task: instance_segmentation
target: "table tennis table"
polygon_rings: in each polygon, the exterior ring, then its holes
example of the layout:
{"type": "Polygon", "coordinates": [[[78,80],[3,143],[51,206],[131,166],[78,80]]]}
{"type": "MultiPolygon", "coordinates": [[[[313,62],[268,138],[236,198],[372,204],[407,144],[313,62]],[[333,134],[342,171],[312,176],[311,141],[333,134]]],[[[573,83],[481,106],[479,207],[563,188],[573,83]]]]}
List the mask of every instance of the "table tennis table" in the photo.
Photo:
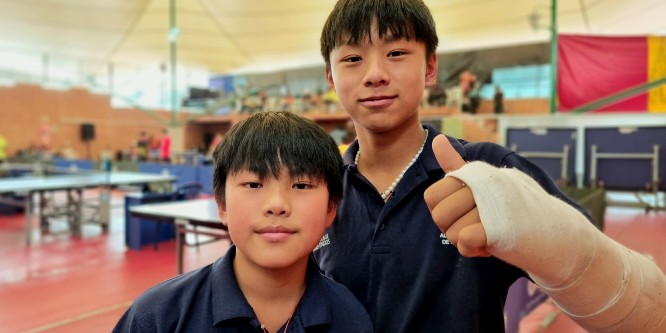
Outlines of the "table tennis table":
{"type": "Polygon", "coordinates": [[[2,200],[3,203],[21,206],[25,208],[25,232],[27,245],[31,245],[33,238],[33,214],[36,207],[40,207],[39,214],[42,219],[45,207],[44,193],[63,191],[67,192],[67,207],[60,213],[72,215],[71,229],[74,234],[80,234],[82,221],[81,213],[84,205],[83,198],[83,189],[100,188],[99,212],[100,224],[106,231],[110,212],[110,190],[119,186],[143,186],[155,183],[168,183],[173,184],[177,179],[172,175],[165,175],[130,172],[103,172],[90,170],[85,172],[61,175],[44,176],[32,175],[13,178],[0,178],[0,195],[20,195],[24,200],[2,200]]]}
{"type": "MultiPolygon", "coordinates": [[[[155,219],[175,224],[176,228],[177,270],[178,274],[183,274],[183,253],[184,247],[188,245],[185,239],[186,234],[204,235],[212,237],[208,242],[225,239],[229,239],[228,229],[220,220],[218,214],[218,209],[214,199],[195,199],[171,202],[138,205],[129,208],[131,215],[139,217],[155,219]]],[[[193,245],[201,244],[200,242],[193,245]]]]}

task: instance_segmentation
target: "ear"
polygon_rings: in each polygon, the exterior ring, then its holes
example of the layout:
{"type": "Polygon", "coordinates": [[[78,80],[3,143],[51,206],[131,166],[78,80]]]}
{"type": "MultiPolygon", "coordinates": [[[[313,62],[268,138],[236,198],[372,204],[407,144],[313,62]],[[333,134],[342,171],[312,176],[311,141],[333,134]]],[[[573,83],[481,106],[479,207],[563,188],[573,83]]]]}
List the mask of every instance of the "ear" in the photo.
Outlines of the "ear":
{"type": "Polygon", "coordinates": [[[336,216],[337,210],[337,204],[330,202],[332,203],[329,203],[328,211],[326,217],[326,228],[330,227],[332,224],[336,216]]]}
{"type": "Polygon", "coordinates": [[[434,85],[437,81],[438,71],[438,62],[437,55],[438,54],[434,53],[428,57],[426,64],[426,70],[425,85],[426,87],[430,87],[434,85]]]}
{"type": "Polygon", "coordinates": [[[331,71],[330,66],[326,66],[325,72],[327,81],[329,85],[330,88],[335,89],[335,86],[331,71]]]}
{"type": "Polygon", "coordinates": [[[218,215],[223,225],[228,226],[227,222],[226,221],[227,217],[226,206],[226,202],[224,201],[216,200],[217,205],[218,209],[218,215]]]}

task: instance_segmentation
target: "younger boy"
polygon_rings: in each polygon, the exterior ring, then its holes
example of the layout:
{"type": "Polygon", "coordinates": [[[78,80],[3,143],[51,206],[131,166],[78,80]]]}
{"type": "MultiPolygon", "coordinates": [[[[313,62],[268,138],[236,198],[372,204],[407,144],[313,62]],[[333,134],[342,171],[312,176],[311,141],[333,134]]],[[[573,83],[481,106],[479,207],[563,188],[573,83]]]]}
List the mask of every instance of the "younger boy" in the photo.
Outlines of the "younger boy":
{"type": "Polygon", "coordinates": [[[335,217],[337,205],[342,195],[342,161],[334,140],[314,122],[287,112],[265,112],[255,114],[233,127],[215,150],[213,188],[221,220],[227,227],[234,244],[223,257],[212,264],[161,283],[141,295],[118,322],[114,332],[311,332],[372,332],[369,315],[348,289],[321,275],[310,255],[335,217]]]}

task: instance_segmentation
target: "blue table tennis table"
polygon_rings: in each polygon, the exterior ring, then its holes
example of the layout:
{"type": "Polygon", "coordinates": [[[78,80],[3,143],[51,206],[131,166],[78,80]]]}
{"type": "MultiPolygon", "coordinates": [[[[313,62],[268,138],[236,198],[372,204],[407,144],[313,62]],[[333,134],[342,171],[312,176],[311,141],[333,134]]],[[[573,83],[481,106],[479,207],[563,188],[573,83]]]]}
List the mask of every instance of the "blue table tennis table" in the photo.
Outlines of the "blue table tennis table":
{"type": "MultiPolygon", "coordinates": [[[[206,198],[208,199],[198,199],[161,203],[155,203],[139,205],[129,208],[130,212],[134,216],[161,220],[176,225],[177,270],[178,274],[183,274],[183,251],[185,246],[190,245],[185,240],[185,234],[204,235],[211,237],[207,242],[230,239],[227,227],[221,222],[219,218],[217,205],[214,199],[206,198]]],[[[202,244],[198,242],[193,245],[202,244]]]]}
{"type": "Polygon", "coordinates": [[[27,175],[18,177],[0,178],[0,195],[18,195],[25,199],[21,200],[4,199],[2,203],[22,206],[25,210],[25,228],[26,244],[30,245],[33,240],[33,219],[37,209],[41,220],[46,209],[44,197],[45,193],[58,192],[67,192],[67,203],[65,208],[59,212],[71,216],[71,229],[74,234],[80,234],[82,221],[81,214],[83,207],[83,189],[100,189],[99,223],[105,231],[107,229],[110,210],[109,193],[111,189],[120,186],[145,186],[156,183],[167,183],[172,184],[176,181],[176,177],[172,175],[161,175],[131,172],[103,172],[90,170],[85,172],[67,174],[45,175],[27,175]]]}

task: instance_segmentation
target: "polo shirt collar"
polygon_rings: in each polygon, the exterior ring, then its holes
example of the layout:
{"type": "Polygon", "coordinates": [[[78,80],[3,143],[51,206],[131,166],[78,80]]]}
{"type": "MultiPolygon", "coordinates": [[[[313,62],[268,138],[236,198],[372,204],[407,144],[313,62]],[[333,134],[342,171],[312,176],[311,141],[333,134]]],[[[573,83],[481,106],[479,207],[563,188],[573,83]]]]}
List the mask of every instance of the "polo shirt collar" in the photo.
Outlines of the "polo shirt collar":
{"type": "MultiPolygon", "coordinates": [[[[213,325],[217,325],[226,320],[245,318],[249,320],[256,319],[256,315],[240,289],[234,274],[233,263],[236,253],[236,248],[233,244],[223,258],[212,265],[211,281],[213,325]]],[[[332,315],[332,306],[328,298],[321,291],[326,290],[325,277],[319,273],[319,268],[310,256],[306,273],[306,289],[292,318],[292,322],[299,321],[301,327],[330,324],[332,315]]]]}
{"type": "MultiPolygon", "coordinates": [[[[331,294],[326,291],[330,288],[327,284],[327,277],[320,273],[319,268],[311,255],[309,259],[306,275],[306,280],[307,286],[304,294],[300,301],[292,320],[300,320],[302,327],[306,328],[311,326],[324,325],[330,325],[332,320],[332,306],[330,298],[331,294]]],[[[330,280],[328,283],[333,283],[330,280]]]]}
{"type": "Polygon", "coordinates": [[[213,315],[213,324],[216,325],[224,321],[232,319],[243,318],[252,319],[256,317],[252,308],[244,296],[238,284],[234,274],[233,263],[236,253],[236,247],[232,245],[222,259],[215,262],[212,266],[211,279],[210,278],[212,297],[211,312],[213,315]]]}
{"type": "MultiPolygon", "coordinates": [[[[427,179],[440,179],[444,174],[432,150],[432,142],[436,136],[443,133],[429,125],[424,124],[423,128],[428,129],[428,138],[423,146],[423,150],[414,166],[416,171],[415,177],[406,177],[401,181],[405,183],[404,188],[408,188],[412,189],[419,183],[427,179]]],[[[343,157],[346,170],[352,173],[358,173],[357,165],[354,162],[354,158],[359,149],[358,140],[355,140],[347,149],[343,157]]],[[[464,159],[465,153],[465,149],[462,142],[452,137],[446,136],[453,147],[464,159]]],[[[394,199],[390,201],[386,204],[390,207],[398,203],[405,194],[401,194],[394,199]]]]}
{"type": "Polygon", "coordinates": [[[342,157],[345,166],[355,166],[354,161],[356,155],[359,149],[359,147],[358,140],[354,140],[348,147],[342,157]]]}

